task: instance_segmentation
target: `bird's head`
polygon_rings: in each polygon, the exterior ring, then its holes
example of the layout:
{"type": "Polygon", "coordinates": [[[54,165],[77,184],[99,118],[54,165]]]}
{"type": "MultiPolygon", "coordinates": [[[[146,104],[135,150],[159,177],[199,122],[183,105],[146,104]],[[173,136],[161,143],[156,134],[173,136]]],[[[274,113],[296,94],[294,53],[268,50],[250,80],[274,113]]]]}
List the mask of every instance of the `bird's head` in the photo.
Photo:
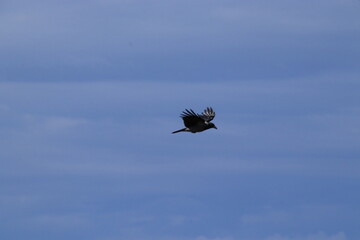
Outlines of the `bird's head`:
{"type": "Polygon", "coordinates": [[[212,128],[218,129],[217,128],[215,125],[216,124],[210,123],[209,122],[209,127],[212,128]]]}

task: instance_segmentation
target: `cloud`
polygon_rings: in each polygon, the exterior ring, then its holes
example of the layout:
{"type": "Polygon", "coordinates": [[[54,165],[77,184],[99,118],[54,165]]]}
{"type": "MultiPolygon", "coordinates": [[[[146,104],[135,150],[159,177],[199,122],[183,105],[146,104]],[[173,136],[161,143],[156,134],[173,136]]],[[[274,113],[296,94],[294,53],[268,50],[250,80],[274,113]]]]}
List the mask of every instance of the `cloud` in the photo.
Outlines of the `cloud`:
{"type": "Polygon", "coordinates": [[[35,152],[43,157],[39,164],[49,171],[60,171],[71,174],[121,174],[136,175],[147,174],[151,175],[172,172],[194,173],[198,171],[205,173],[227,172],[236,173],[283,173],[357,176],[359,169],[351,156],[356,153],[359,124],[358,98],[356,92],[358,84],[352,76],[322,76],[310,78],[302,78],[285,81],[280,80],[268,82],[264,80],[252,81],[230,81],[218,83],[199,82],[190,84],[186,83],[148,82],[122,82],[110,81],[96,82],[54,83],[34,82],[0,83],[1,100],[8,109],[3,113],[1,129],[9,141],[2,140],[3,146],[8,146],[8,151],[3,151],[2,156],[25,156],[35,152]],[[175,137],[169,133],[183,124],[178,115],[182,109],[190,107],[199,112],[207,105],[212,105],[218,113],[214,123],[220,126],[221,131],[208,131],[203,134],[191,135],[192,138],[202,139],[198,144],[205,144],[213,147],[212,155],[204,159],[198,157],[205,153],[197,150],[189,143],[187,147],[198,153],[189,156],[181,151],[175,156],[170,152],[177,151],[177,144],[186,144],[188,135],[179,135],[175,137]],[[150,154],[156,154],[157,148],[168,149],[168,154],[157,156],[158,162],[147,162],[138,163],[133,159],[144,158],[150,154]],[[224,157],[223,152],[234,152],[238,154],[224,157]],[[180,159],[177,163],[165,161],[169,158],[180,159]],[[186,98],[182,92],[174,89],[187,89],[186,98]],[[104,165],[102,156],[106,156],[108,163],[104,165]],[[348,159],[342,157],[342,152],[346,152],[348,159]],[[328,168],[324,169],[323,164],[325,160],[328,168]],[[45,162],[45,156],[53,160],[45,162]],[[80,159],[88,159],[85,165],[80,159]],[[137,151],[139,146],[146,150],[137,151]],[[15,151],[21,145],[22,151],[15,151]],[[349,93],[339,95],[339,91],[349,93]],[[205,96],[200,94],[205,89],[205,96]],[[154,138],[158,141],[147,141],[154,138]]]}
{"type": "Polygon", "coordinates": [[[88,123],[88,120],[72,118],[60,117],[52,117],[45,120],[45,123],[43,123],[44,128],[48,131],[53,131],[51,132],[58,131],[62,131],[66,129],[77,127],[80,125],[82,125],[88,123]]]}
{"type": "Polygon", "coordinates": [[[0,104],[0,111],[3,112],[7,111],[9,108],[8,106],[4,104],[0,104]]]}
{"type": "Polygon", "coordinates": [[[249,214],[241,216],[241,222],[246,225],[249,224],[268,223],[281,222],[285,222],[291,219],[290,213],[289,212],[281,211],[271,211],[258,215],[254,215],[256,214],[249,215],[249,214]]]}
{"type": "Polygon", "coordinates": [[[358,35],[359,3],[351,0],[289,1],[281,0],[269,1],[189,1],[117,1],[113,0],[67,1],[1,1],[0,16],[1,53],[0,78],[0,200],[2,207],[1,227],[3,239],[128,239],[221,240],[228,239],[263,240],[265,236],[289,240],[332,240],[357,239],[358,205],[360,102],[358,35]],[[170,134],[184,125],[178,115],[185,107],[200,112],[207,106],[212,106],[218,114],[214,120],[219,129],[198,134],[170,134]]]}
{"type": "Polygon", "coordinates": [[[201,236],[194,239],[197,240],[233,240],[233,238],[231,237],[217,237],[211,238],[203,236],[201,236]]]}
{"type": "Polygon", "coordinates": [[[88,218],[87,220],[84,216],[72,215],[57,215],[53,214],[55,215],[42,215],[31,218],[27,224],[34,227],[60,229],[73,228],[77,228],[85,226],[88,224],[88,218]]]}
{"type": "Polygon", "coordinates": [[[340,23],[335,21],[333,9],[338,9],[349,10],[350,7],[355,7],[356,10],[359,7],[357,3],[353,1],[340,1],[334,0],[332,1],[320,1],[315,4],[293,1],[274,1],[270,3],[266,1],[259,1],[255,2],[247,1],[243,1],[240,3],[227,6],[225,4],[215,9],[217,16],[223,20],[234,22],[232,23],[239,22],[244,23],[244,25],[256,29],[253,31],[261,31],[265,26],[272,32],[276,32],[280,31],[285,32],[291,32],[297,34],[303,34],[310,33],[315,35],[326,32],[336,32],[340,30],[350,31],[355,29],[357,27],[351,24],[354,19],[355,15],[347,15],[340,23]],[[306,19],[303,14],[306,12],[308,14],[306,19]],[[347,29],[340,29],[344,27],[347,29]]]}
{"type": "Polygon", "coordinates": [[[276,235],[266,238],[266,240],[347,240],[347,239],[346,235],[342,232],[337,233],[332,235],[330,234],[326,234],[322,232],[314,234],[311,234],[307,236],[302,236],[288,237],[280,235],[276,235]]]}
{"type": "Polygon", "coordinates": [[[216,1],[189,1],[175,2],[161,1],[136,3],[129,1],[78,1],[65,3],[34,1],[30,5],[27,1],[6,2],[3,7],[0,24],[3,38],[0,44],[2,51],[2,79],[14,81],[35,80],[48,81],[97,81],[105,79],[138,80],[194,81],[198,79],[219,80],[237,77],[248,79],[302,76],[339,70],[345,71],[358,69],[356,48],[358,27],[358,3],[354,1],[319,1],[315,4],[282,0],[269,3],[265,1],[220,2],[216,1]]]}

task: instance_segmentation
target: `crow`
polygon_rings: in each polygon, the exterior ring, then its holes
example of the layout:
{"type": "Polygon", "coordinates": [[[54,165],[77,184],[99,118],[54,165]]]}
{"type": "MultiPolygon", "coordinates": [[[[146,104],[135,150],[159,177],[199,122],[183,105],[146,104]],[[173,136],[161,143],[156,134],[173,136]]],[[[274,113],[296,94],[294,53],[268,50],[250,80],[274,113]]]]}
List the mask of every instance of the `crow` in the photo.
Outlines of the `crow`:
{"type": "Polygon", "coordinates": [[[217,128],[213,123],[209,122],[214,119],[215,115],[215,113],[211,107],[207,107],[203,112],[202,114],[196,114],[191,108],[190,110],[186,109],[182,113],[180,116],[183,120],[184,122],[185,128],[172,132],[174,135],[174,133],[183,132],[190,132],[192,133],[201,132],[208,129],[213,128],[217,129],[217,128]]]}

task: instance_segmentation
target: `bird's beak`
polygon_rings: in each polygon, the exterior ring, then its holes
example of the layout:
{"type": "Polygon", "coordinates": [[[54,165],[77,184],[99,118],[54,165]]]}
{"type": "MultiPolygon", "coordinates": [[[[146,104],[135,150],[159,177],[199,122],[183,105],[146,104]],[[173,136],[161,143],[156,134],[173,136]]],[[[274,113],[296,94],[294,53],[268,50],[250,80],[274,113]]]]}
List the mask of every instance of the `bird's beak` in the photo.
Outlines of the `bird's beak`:
{"type": "Polygon", "coordinates": [[[216,128],[218,127],[214,126],[215,129],[218,129],[216,128]]]}

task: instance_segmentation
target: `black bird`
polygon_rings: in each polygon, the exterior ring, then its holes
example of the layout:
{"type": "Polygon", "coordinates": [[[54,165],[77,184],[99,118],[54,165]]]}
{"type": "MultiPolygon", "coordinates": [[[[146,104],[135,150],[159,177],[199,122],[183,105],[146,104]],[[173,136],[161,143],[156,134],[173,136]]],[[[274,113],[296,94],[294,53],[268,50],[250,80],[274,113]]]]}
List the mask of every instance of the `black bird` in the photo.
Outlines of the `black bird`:
{"type": "Polygon", "coordinates": [[[191,133],[201,132],[208,129],[213,128],[217,129],[217,128],[213,123],[209,122],[214,119],[215,115],[215,113],[211,107],[207,107],[203,112],[202,114],[196,114],[191,108],[190,110],[186,109],[182,113],[180,116],[183,120],[184,122],[185,128],[173,132],[171,133],[186,132],[193,132],[191,133]]]}

